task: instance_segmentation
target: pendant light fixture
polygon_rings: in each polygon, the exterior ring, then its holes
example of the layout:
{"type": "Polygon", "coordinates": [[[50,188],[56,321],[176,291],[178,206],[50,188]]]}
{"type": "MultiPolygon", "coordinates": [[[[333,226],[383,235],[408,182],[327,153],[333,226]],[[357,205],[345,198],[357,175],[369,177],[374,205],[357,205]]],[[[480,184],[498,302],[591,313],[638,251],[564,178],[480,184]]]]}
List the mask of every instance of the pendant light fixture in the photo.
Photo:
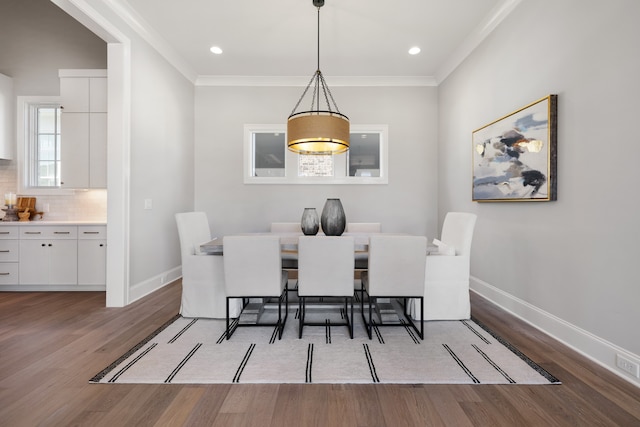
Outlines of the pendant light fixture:
{"type": "Polygon", "coordinates": [[[320,70],[320,9],[324,4],[324,0],[312,0],[314,5],[317,9],[318,18],[317,31],[318,35],[317,42],[317,69],[294,108],[288,119],[287,128],[287,145],[289,150],[301,154],[308,154],[323,155],[345,153],[349,148],[349,120],[347,116],[340,113],[331,93],[320,70]],[[313,87],[310,109],[306,111],[296,112],[311,87],[313,87]],[[323,109],[319,106],[323,97],[323,109]]]}

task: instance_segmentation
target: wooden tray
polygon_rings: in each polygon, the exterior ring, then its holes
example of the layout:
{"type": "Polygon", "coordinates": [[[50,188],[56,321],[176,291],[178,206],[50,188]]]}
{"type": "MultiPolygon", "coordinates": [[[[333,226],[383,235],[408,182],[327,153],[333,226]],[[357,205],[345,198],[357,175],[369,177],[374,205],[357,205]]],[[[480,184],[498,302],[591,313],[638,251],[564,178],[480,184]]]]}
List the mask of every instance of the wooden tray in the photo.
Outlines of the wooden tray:
{"type": "Polygon", "coordinates": [[[36,205],[36,197],[18,197],[16,206],[19,212],[23,212],[26,210],[28,210],[30,214],[29,219],[34,219],[36,215],[43,216],[43,212],[38,212],[35,207],[36,205]]]}

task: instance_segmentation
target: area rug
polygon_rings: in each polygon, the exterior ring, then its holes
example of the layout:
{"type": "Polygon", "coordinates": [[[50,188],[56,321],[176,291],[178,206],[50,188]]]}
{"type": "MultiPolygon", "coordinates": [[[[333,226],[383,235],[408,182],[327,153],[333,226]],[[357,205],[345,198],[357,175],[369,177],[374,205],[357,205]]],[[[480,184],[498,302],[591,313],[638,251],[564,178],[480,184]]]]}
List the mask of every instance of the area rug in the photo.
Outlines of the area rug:
{"type": "MultiPolygon", "coordinates": [[[[559,384],[559,380],[476,320],[425,322],[425,337],[422,341],[408,325],[397,327],[375,327],[372,341],[368,339],[359,310],[354,313],[354,338],[350,340],[347,327],[338,324],[344,322],[344,310],[339,308],[328,314],[324,309],[315,316],[324,326],[304,326],[302,339],[298,338],[298,306],[291,307],[282,338],[278,339],[275,327],[237,327],[230,340],[225,340],[225,320],[188,318],[176,316],[90,380],[94,383],[160,383],[199,384],[228,383],[390,383],[417,384],[559,384]]],[[[307,321],[313,321],[313,309],[307,309],[307,321]]],[[[269,310],[265,318],[274,316],[274,310],[269,310]]]]}

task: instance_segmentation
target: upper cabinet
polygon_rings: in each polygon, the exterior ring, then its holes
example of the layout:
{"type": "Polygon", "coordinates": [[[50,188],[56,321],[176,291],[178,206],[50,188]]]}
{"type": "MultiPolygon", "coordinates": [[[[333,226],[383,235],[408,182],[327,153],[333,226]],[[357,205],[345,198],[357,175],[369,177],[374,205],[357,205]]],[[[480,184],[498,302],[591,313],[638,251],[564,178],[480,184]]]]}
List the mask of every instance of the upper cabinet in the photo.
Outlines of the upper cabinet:
{"type": "Polygon", "coordinates": [[[61,151],[61,188],[106,188],[107,116],[107,70],[60,70],[60,90],[62,110],[61,121],[61,134],[62,138],[61,151]]]}
{"type": "Polygon", "coordinates": [[[13,159],[13,149],[14,137],[13,133],[14,125],[14,113],[15,109],[14,102],[13,79],[0,73],[0,159],[13,159]]]}

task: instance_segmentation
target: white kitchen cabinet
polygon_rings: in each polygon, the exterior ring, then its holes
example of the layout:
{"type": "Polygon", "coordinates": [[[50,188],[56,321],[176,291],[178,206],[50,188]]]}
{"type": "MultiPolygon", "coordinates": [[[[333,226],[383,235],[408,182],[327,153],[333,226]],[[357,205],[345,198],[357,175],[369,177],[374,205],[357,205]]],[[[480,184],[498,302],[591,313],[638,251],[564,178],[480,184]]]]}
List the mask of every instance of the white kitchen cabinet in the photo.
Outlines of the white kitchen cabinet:
{"type": "Polygon", "coordinates": [[[89,188],[89,153],[90,141],[89,136],[90,132],[89,127],[89,113],[68,113],[64,112],[61,116],[61,158],[62,162],[61,177],[61,186],[64,188],[89,188]]]}
{"type": "Polygon", "coordinates": [[[18,283],[19,243],[19,234],[17,228],[0,228],[0,285],[14,284],[18,283]]]}
{"type": "Polygon", "coordinates": [[[107,164],[106,160],[107,156],[107,113],[90,113],[89,118],[89,188],[107,188],[107,164]]]}
{"type": "Polygon", "coordinates": [[[106,226],[78,226],[78,285],[106,285],[106,226]]]}
{"type": "Polygon", "coordinates": [[[20,242],[19,283],[30,285],[77,285],[77,265],[78,259],[77,226],[44,226],[40,227],[22,226],[20,230],[20,242]]]}
{"type": "Polygon", "coordinates": [[[5,290],[17,291],[26,290],[47,291],[63,291],[86,290],[99,291],[106,289],[106,225],[98,223],[77,224],[61,222],[56,224],[43,221],[34,221],[26,223],[0,221],[0,291],[5,290]]]}
{"type": "Polygon", "coordinates": [[[60,70],[60,83],[62,112],[61,121],[61,187],[66,188],[106,188],[107,118],[107,85],[106,70],[60,70]]]}

